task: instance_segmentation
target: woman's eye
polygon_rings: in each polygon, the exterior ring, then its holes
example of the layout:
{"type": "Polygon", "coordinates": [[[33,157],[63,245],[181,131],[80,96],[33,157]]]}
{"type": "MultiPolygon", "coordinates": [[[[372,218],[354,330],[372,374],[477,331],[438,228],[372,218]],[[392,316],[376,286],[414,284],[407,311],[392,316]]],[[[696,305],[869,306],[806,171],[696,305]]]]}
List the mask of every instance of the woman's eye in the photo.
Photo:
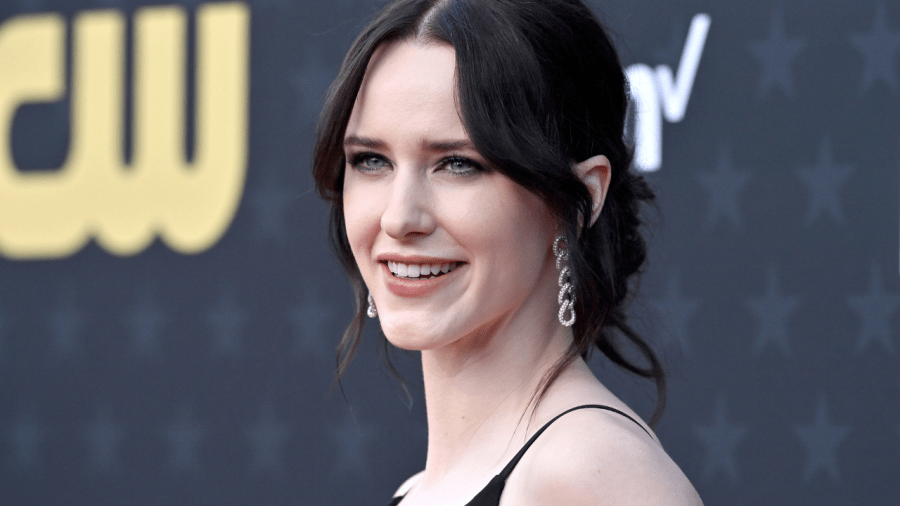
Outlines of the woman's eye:
{"type": "Polygon", "coordinates": [[[369,172],[381,170],[389,164],[387,162],[383,157],[371,154],[359,154],[361,155],[354,156],[351,161],[352,166],[361,171],[365,172],[369,172]]]}
{"type": "Polygon", "coordinates": [[[464,158],[451,158],[445,161],[444,165],[453,175],[471,175],[475,173],[480,172],[484,169],[479,164],[471,160],[464,158]]]}

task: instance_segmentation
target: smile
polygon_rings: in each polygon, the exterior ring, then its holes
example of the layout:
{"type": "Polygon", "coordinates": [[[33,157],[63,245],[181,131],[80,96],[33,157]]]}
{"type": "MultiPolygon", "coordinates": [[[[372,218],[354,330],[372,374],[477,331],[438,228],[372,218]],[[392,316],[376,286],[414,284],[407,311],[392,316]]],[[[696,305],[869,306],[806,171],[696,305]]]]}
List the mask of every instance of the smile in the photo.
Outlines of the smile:
{"type": "Polygon", "coordinates": [[[462,262],[454,262],[438,264],[418,264],[412,263],[410,264],[390,261],[385,262],[393,276],[402,279],[420,279],[424,280],[436,278],[455,270],[462,262]]]}

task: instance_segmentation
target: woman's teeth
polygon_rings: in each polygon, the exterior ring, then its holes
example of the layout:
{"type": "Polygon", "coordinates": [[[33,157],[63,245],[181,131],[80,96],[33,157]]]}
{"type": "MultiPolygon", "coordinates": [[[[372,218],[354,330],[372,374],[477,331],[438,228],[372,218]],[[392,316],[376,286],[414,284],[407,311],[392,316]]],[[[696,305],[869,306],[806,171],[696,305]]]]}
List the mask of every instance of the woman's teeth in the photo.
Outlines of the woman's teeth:
{"type": "Polygon", "coordinates": [[[387,264],[394,276],[403,278],[426,279],[430,279],[447,273],[455,269],[459,264],[459,262],[446,263],[440,264],[406,264],[392,261],[388,261],[387,264]]]}

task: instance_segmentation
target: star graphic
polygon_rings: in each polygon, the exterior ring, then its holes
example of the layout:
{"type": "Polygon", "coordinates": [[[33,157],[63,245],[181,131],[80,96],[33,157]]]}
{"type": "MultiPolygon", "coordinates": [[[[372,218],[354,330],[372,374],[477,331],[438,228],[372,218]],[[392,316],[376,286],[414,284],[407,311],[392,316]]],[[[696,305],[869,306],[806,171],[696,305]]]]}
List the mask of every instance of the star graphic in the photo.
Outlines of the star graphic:
{"type": "Polygon", "coordinates": [[[63,357],[68,357],[73,355],[78,352],[80,348],[80,344],[79,340],[87,322],[87,320],[82,311],[69,301],[61,301],[49,316],[49,324],[53,340],[53,346],[58,356],[63,357]]]}
{"type": "Polygon", "coordinates": [[[232,290],[225,290],[222,294],[219,301],[207,314],[207,322],[211,329],[214,338],[213,347],[214,354],[222,356],[226,355],[235,356],[239,354],[242,346],[241,342],[243,333],[249,319],[245,310],[238,305],[232,290]]]}
{"type": "Polygon", "coordinates": [[[680,286],[680,281],[676,273],[672,273],[669,277],[666,292],[663,297],[649,299],[651,306],[655,308],[659,315],[665,330],[662,334],[667,341],[667,345],[675,345],[684,353],[689,356],[692,352],[688,336],[689,332],[688,328],[690,321],[701,305],[701,299],[694,297],[687,297],[682,294],[680,286]]]}
{"type": "Polygon", "coordinates": [[[837,464],[837,451],[840,444],[847,436],[850,431],[848,427],[831,424],[825,395],[820,393],[817,402],[815,420],[809,425],[796,426],[795,430],[806,450],[806,461],[803,472],[803,478],[805,482],[811,481],[813,477],[820,472],[826,472],[832,482],[840,482],[840,476],[837,464]]]}
{"type": "Polygon", "coordinates": [[[714,419],[708,425],[696,426],[693,431],[704,447],[705,453],[703,476],[703,480],[709,481],[720,471],[727,475],[732,484],[739,480],[736,461],[734,454],[737,446],[746,439],[748,429],[747,425],[737,424],[727,421],[726,411],[726,403],[723,396],[719,395],[716,401],[714,419]]]}
{"type": "Polygon", "coordinates": [[[373,433],[372,429],[359,423],[351,414],[345,417],[341,424],[333,426],[330,434],[335,450],[336,456],[334,460],[335,472],[343,477],[349,474],[361,475],[366,474],[369,468],[366,457],[366,449],[373,433]]]}
{"type": "Polygon", "coordinates": [[[167,425],[164,435],[169,448],[170,461],[170,468],[174,474],[181,474],[193,471],[197,468],[197,455],[200,444],[206,433],[206,428],[196,420],[191,409],[183,407],[177,417],[167,425]]]}
{"type": "Polygon", "coordinates": [[[249,192],[248,203],[256,218],[257,230],[262,238],[273,239],[284,238],[286,229],[285,222],[289,208],[297,199],[296,193],[287,189],[285,185],[279,183],[269,176],[263,183],[249,192]]]}
{"type": "Polygon", "coordinates": [[[860,320],[859,336],[856,345],[856,353],[864,352],[872,342],[880,343],[886,352],[894,354],[894,344],[891,329],[891,321],[900,304],[900,296],[885,292],[883,285],[883,279],[880,265],[876,262],[872,262],[870,269],[868,292],[862,295],[854,295],[848,296],[847,301],[851,308],[860,320]]]}
{"type": "Polygon", "coordinates": [[[299,122],[303,124],[316,121],[323,103],[326,91],[336,75],[337,68],[324,63],[320,55],[313,51],[307,51],[301,67],[290,76],[290,81],[297,94],[299,106],[298,111],[299,122]]]}
{"type": "Polygon", "coordinates": [[[25,413],[20,415],[10,428],[8,436],[14,462],[13,467],[26,473],[33,474],[40,468],[40,452],[41,446],[46,436],[45,432],[32,413],[25,413]]]}
{"type": "Polygon", "coordinates": [[[166,325],[167,317],[164,310],[153,299],[149,294],[142,294],[136,305],[126,312],[125,318],[131,340],[131,348],[134,355],[141,358],[146,358],[159,355],[160,349],[158,338],[161,331],[166,325]]]}
{"type": "Polygon", "coordinates": [[[741,227],[741,217],[738,205],[739,195],[748,182],[749,176],[748,172],[735,170],[732,165],[731,154],[727,146],[723,145],[719,149],[718,163],[713,171],[696,175],[698,181],[704,188],[710,196],[710,205],[705,224],[708,231],[714,229],[722,219],[726,219],[734,228],[741,227]]]}
{"type": "Polygon", "coordinates": [[[267,472],[272,475],[283,475],[283,462],[282,455],[285,443],[290,438],[290,431],[288,426],[278,420],[273,406],[269,404],[263,407],[259,419],[245,431],[253,454],[250,466],[252,471],[258,473],[267,472]]]}
{"type": "Polygon", "coordinates": [[[876,81],[881,80],[893,91],[897,86],[896,72],[894,64],[900,45],[900,32],[888,31],[884,4],[880,2],[876,5],[875,19],[871,31],[865,34],[857,34],[850,37],[852,44],[861,52],[865,59],[865,69],[862,81],[862,90],[866,91],[872,87],[876,81]]]}
{"type": "Polygon", "coordinates": [[[303,303],[289,308],[287,317],[293,327],[295,339],[294,352],[299,355],[308,355],[318,361],[333,359],[333,353],[336,340],[341,336],[329,333],[329,326],[334,316],[334,312],[331,306],[322,303],[322,298],[309,291],[303,303]]]}
{"type": "Polygon", "coordinates": [[[835,224],[841,227],[844,223],[844,216],[840,204],[839,194],[842,187],[853,172],[853,168],[847,165],[841,165],[833,163],[829,139],[823,139],[820,144],[818,159],[815,165],[801,168],[797,172],[800,179],[810,194],[810,198],[806,221],[807,226],[811,226],[822,214],[827,213],[835,224]]]}
{"type": "Polygon", "coordinates": [[[799,297],[780,295],[778,275],[775,269],[770,269],[767,278],[767,288],[764,296],[749,298],[746,303],[749,310],[754,314],[758,323],[754,346],[754,352],[758,357],[770,342],[776,344],[783,356],[790,356],[790,343],[787,328],[788,320],[799,304],[799,297]]]}
{"type": "Polygon", "coordinates": [[[780,10],[774,12],[771,19],[770,30],[768,39],[750,43],[749,50],[762,66],[762,76],[759,89],[759,96],[763,97],[774,87],[779,87],[786,97],[793,96],[793,82],[791,76],[791,64],[806,43],[800,38],[786,38],[784,29],[783,16],[780,10]]]}
{"type": "Polygon", "coordinates": [[[94,470],[104,473],[112,473],[118,464],[118,453],[119,445],[123,436],[123,430],[108,408],[100,411],[95,419],[86,429],[86,438],[90,448],[92,465],[94,470]]]}

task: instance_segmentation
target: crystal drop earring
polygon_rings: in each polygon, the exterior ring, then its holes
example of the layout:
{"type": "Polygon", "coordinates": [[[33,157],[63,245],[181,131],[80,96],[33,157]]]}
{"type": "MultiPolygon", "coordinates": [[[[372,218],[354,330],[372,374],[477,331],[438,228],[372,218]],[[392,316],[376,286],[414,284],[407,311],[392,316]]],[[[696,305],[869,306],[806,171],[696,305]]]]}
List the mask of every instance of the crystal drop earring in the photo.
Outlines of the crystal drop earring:
{"type": "Polygon", "coordinates": [[[567,243],[565,249],[560,248],[560,243],[566,242],[565,236],[560,235],[555,240],[553,244],[553,252],[556,257],[556,267],[559,271],[558,285],[560,289],[558,296],[558,303],[560,306],[558,314],[558,321],[564,326],[570,327],[574,324],[576,315],[574,307],[575,299],[575,281],[572,275],[572,271],[568,265],[563,266],[563,263],[569,259],[569,253],[567,243]],[[568,311],[569,317],[565,318],[568,311]]]}

